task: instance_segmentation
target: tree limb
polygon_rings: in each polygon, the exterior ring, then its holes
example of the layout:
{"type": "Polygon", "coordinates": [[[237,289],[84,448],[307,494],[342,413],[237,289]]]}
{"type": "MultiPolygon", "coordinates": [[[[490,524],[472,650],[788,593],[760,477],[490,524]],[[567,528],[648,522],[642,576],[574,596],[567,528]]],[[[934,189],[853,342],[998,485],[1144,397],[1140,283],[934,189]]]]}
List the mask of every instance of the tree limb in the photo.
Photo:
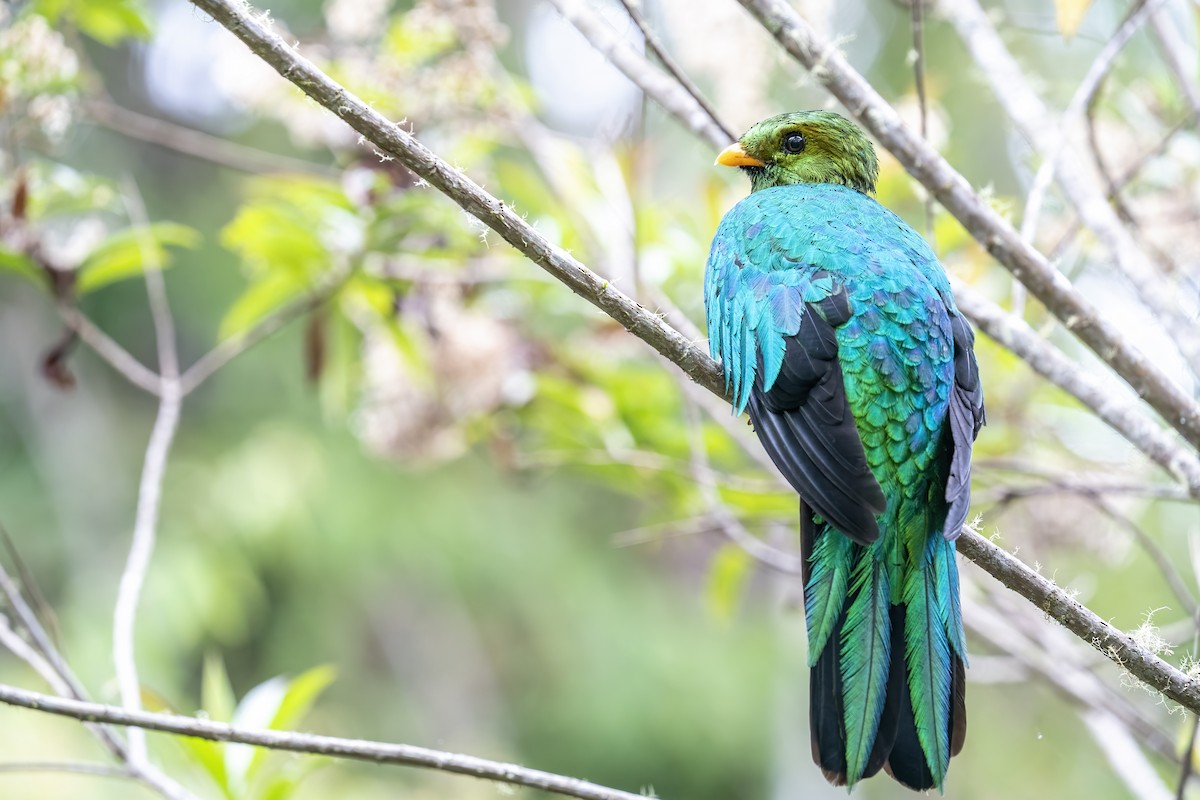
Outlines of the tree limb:
{"type": "MultiPolygon", "coordinates": [[[[139,486],[134,528],[128,557],[120,578],[113,622],[113,657],[122,703],[128,709],[141,710],[141,689],[135,657],[135,625],[140,596],[156,540],[163,480],[169,453],[179,421],[183,398],[180,382],[174,323],[167,299],[162,271],[152,243],[144,231],[148,223],[141,197],[132,181],[126,181],[124,196],[129,219],[140,229],[139,244],[144,265],[143,271],[157,344],[160,385],[159,406],[147,447],[139,486]]],[[[129,735],[129,762],[137,769],[150,763],[144,733],[134,728],[129,735]]]]}
{"type": "Polygon", "coordinates": [[[384,764],[404,765],[453,773],[512,785],[528,787],[583,800],[645,800],[645,796],[601,786],[590,782],[511,764],[415,746],[283,731],[246,729],[199,718],[136,711],[100,704],[60,698],[0,684],[0,703],[95,723],[105,723],[209,740],[239,743],[276,750],[305,753],[384,764]]]}

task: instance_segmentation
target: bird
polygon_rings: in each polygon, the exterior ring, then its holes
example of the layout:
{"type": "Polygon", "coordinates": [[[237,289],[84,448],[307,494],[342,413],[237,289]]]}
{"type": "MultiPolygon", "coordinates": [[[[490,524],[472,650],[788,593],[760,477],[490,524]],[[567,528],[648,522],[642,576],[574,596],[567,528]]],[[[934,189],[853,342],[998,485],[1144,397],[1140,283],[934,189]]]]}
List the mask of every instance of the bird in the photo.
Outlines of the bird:
{"type": "Polygon", "coordinates": [[[879,164],[872,143],[855,124],[833,111],[815,110],[782,114],[759,122],[718,156],[716,164],[738,168],[749,177],[752,191],[720,220],[706,265],[704,292],[711,355],[720,362],[735,414],[747,412],[758,440],[782,475],[800,496],[800,534],[810,677],[810,730],[813,759],[830,783],[850,787],[882,770],[912,790],[943,789],[949,762],[963,747],[966,731],[965,690],[966,649],[961,610],[955,542],[967,521],[972,449],[986,416],[971,326],[956,307],[947,274],[927,242],[898,216],[874,199],[879,164]]]}

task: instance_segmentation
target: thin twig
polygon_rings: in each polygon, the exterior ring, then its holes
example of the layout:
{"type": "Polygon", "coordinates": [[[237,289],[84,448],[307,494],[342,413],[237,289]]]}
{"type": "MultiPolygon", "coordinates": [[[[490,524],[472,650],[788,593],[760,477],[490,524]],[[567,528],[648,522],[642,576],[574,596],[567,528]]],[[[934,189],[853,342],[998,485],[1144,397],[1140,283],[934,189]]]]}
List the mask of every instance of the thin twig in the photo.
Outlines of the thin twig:
{"type": "Polygon", "coordinates": [[[1005,504],[1020,499],[1058,494],[1075,494],[1093,497],[1120,495],[1138,496],[1146,498],[1193,503],[1197,502],[1200,498],[1191,496],[1177,486],[1147,484],[1117,483],[1106,481],[1096,481],[1092,482],[1069,479],[1055,480],[1040,484],[1017,486],[1006,485],[983,490],[976,496],[982,499],[987,496],[992,503],[1005,504]]]}
{"type": "Polygon", "coordinates": [[[113,706],[64,699],[0,684],[0,703],[91,722],[99,722],[215,741],[231,742],[285,751],[316,754],[330,757],[423,768],[469,776],[515,786],[523,786],[583,800],[645,800],[645,796],[602,786],[586,781],[511,764],[410,745],[341,738],[303,733],[239,728],[206,719],[129,710],[113,706]]]}
{"type": "MultiPolygon", "coordinates": [[[[517,455],[515,465],[519,468],[544,468],[568,465],[591,466],[625,466],[635,469],[669,473],[683,477],[691,477],[690,465],[655,452],[632,449],[578,450],[545,450],[517,455]]],[[[713,475],[722,485],[746,494],[772,494],[781,490],[780,484],[772,480],[758,480],[727,472],[713,471],[713,475]]]]}
{"type": "Polygon", "coordinates": [[[1187,614],[1200,624],[1200,604],[1175,565],[1172,559],[1148,533],[1130,517],[1115,508],[1100,496],[1093,496],[1088,499],[1107,516],[1129,532],[1154,563],[1164,579],[1184,608],[1187,614]]]}
{"type": "Polygon", "coordinates": [[[621,0],[626,12],[642,34],[648,48],[679,85],[683,87],[694,99],[731,142],[738,138],[736,133],[727,125],[722,122],[714,107],[710,104],[696,85],[671,57],[654,31],[649,25],[641,11],[637,0],[621,0]]]}
{"type": "Polygon", "coordinates": [[[84,110],[92,122],[127,137],[160,146],[199,159],[235,170],[254,174],[269,173],[289,173],[312,174],[333,178],[340,176],[341,171],[328,166],[251,147],[158,118],[147,116],[106,101],[89,101],[84,104],[84,110]]]}
{"type": "Polygon", "coordinates": [[[1155,39],[1163,55],[1165,63],[1172,74],[1184,97],[1193,116],[1200,116],[1200,83],[1197,82],[1195,72],[1195,53],[1183,39],[1173,20],[1168,19],[1170,8],[1165,6],[1155,11],[1150,20],[1155,39]]]}
{"type": "Polygon", "coordinates": [[[128,779],[137,777],[126,768],[82,762],[0,762],[0,773],[13,773],[44,772],[85,775],[100,777],[128,779]]]}
{"type": "MultiPolygon", "coordinates": [[[[119,582],[113,627],[113,656],[122,705],[133,711],[141,710],[141,689],[136,662],[135,643],[136,617],[142,589],[155,545],[163,483],[169,453],[179,421],[183,396],[180,384],[174,325],[166,295],[165,285],[155,249],[144,232],[139,239],[144,275],[157,342],[161,387],[159,408],[148,443],[139,488],[134,528],[129,554],[119,582]]],[[[131,223],[144,231],[148,223],[140,195],[131,181],[127,181],[124,193],[126,206],[131,223]]],[[[129,732],[129,758],[135,769],[149,763],[144,731],[132,728],[129,732]]]]}
{"type": "Polygon", "coordinates": [[[318,309],[343,287],[354,271],[347,265],[329,272],[316,287],[305,297],[295,301],[269,316],[247,331],[224,340],[190,366],[179,379],[183,396],[188,395],[220,369],[254,346],[276,333],[292,321],[318,309]]]}
{"type": "Polygon", "coordinates": [[[672,114],[688,118],[691,125],[703,131],[707,140],[723,148],[737,137],[729,134],[729,128],[718,122],[684,89],[677,84],[671,75],[646,61],[645,57],[619,38],[609,25],[589,8],[582,0],[550,0],[559,12],[587,38],[589,42],[624,73],[628,64],[648,65],[649,69],[643,70],[645,83],[638,84],[655,102],[672,114]]]}
{"type": "MultiPolygon", "coordinates": [[[[45,630],[26,602],[6,570],[0,564],[0,591],[32,642],[32,647],[22,639],[5,623],[0,630],[0,642],[39,673],[59,695],[86,702],[88,695],[50,639],[45,630]]],[[[136,765],[129,758],[127,744],[108,726],[89,721],[84,724],[114,757],[125,764],[132,776],[171,800],[196,800],[182,786],[150,764],[136,765]]]]}
{"type": "Polygon", "coordinates": [[[801,575],[803,571],[803,562],[800,556],[780,550],[756,537],[748,531],[721,499],[715,477],[710,467],[698,407],[685,396],[684,403],[691,460],[692,479],[699,492],[707,512],[718,524],[719,529],[734,544],[757,561],[777,571],[794,575],[801,575]]]}
{"type": "Polygon", "coordinates": [[[1083,119],[1084,114],[1106,78],[1115,65],[1117,57],[1128,43],[1156,11],[1164,5],[1167,0],[1138,0],[1118,30],[1097,55],[1072,97],[1056,126],[1052,126],[1053,143],[1045,153],[1024,204],[1025,211],[1020,230],[1023,240],[1033,242],[1045,195],[1065,154],[1069,138],[1074,129],[1083,119]]]}
{"type": "Polygon", "coordinates": [[[1188,781],[1192,774],[1194,754],[1197,741],[1197,735],[1200,730],[1200,715],[1193,714],[1191,729],[1187,745],[1183,752],[1181,763],[1180,772],[1175,795],[1176,800],[1184,800],[1188,781]]]}
{"type": "Polygon", "coordinates": [[[1082,715],[1085,726],[1104,754],[1113,771],[1122,781],[1132,797],[1142,800],[1170,800],[1172,794],[1142,752],[1128,730],[1109,714],[1098,710],[1087,710],[1082,715]]]}
{"type": "Polygon", "coordinates": [[[74,331],[98,356],[119,374],[132,384],[155,396],[159,396],[161,391],[160,381],[158,375],[146,367],[119,344],[98,327],[75,306],[64,301],[59,301],[56,305],[59,315],[70,330],[74,331]]]}
{"type": "MultiPolygon", "coordinates": [[[[925,76],[925,59],[923,41],[923,13],[925,0],[909,0],[911,6],[912,24],[914,81],[917,94],[920,126],[919,133],[922,140],[928,141],[928,109],[925,76]]],[[[926,221],[926,237],[935,248],[933,195],[926,191],[924,205],[926,221]]]]}

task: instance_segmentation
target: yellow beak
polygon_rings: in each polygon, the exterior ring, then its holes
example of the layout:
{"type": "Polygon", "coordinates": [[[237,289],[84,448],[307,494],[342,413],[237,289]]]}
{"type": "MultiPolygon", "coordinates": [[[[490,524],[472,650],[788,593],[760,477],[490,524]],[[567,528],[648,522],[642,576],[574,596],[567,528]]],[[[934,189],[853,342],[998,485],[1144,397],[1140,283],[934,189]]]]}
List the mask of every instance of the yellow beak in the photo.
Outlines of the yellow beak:
{"type": "Polygon", "coordinates": [[[764,162],[747,154],[740,143],[734,143],[719,154],[715,162],[716,165],[731,166],[745,166],[760,167],[765,166],[764,162]]]}

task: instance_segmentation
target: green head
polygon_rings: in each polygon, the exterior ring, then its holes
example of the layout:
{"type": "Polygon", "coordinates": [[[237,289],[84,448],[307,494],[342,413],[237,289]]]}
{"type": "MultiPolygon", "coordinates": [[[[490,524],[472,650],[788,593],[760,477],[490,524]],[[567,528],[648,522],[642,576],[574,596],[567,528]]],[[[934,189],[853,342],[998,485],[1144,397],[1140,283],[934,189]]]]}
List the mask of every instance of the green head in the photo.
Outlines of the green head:
{"type": "Polygon", "coordinates": [[[844,185],[865,193],[873,193],[878,175],[878,164],[873,145],[856,125],[837,113],[826,111],[802,111],[783,114],[761,121],[748,130],[738,142],[719,154],[716,164],[741,167],[750,177],[753,191],[777,186],[806,183],[827,183],[844,185]]]}

